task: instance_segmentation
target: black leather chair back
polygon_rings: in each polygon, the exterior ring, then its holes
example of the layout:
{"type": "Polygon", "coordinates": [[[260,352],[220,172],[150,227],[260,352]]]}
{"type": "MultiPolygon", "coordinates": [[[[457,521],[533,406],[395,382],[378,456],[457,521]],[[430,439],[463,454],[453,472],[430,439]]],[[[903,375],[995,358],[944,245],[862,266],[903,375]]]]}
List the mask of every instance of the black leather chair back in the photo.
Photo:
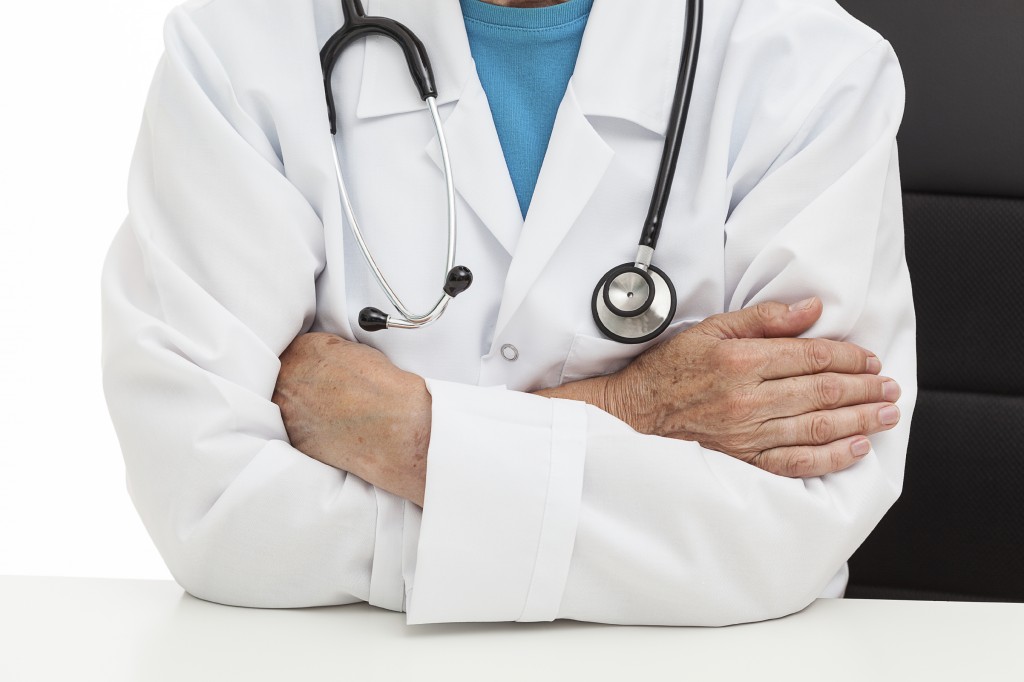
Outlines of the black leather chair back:
{"type": "Polygon", "coordinates": [[[850,597],[961,600],[1024,601],[1024,174],[1024,0],[838,0],[845,9],[889,39],[901,61],[907,86],[907,111],[899,137],[908,259],[917,307],[920,396],[912,426],[903,496],[851,560],[850,597]]]}

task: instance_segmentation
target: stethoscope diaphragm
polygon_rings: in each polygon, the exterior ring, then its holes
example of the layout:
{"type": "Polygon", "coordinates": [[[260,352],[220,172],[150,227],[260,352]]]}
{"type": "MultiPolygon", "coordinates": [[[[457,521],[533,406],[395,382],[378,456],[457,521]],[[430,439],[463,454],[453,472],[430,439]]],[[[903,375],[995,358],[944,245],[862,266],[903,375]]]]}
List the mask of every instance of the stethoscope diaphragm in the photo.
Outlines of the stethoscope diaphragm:
{"type": "Polygon", "coordinates": [[[592,313],[596,324],[603,334],[613,340],[627,344],[638,344],[654,339],[666,330],[674,317],[677,304],[676,292],[670,279],[663,271],[652,265],[645,268],[634,263],[625,263],[610,270],[599,281],[594,291],[592,302],[592,313]]]}

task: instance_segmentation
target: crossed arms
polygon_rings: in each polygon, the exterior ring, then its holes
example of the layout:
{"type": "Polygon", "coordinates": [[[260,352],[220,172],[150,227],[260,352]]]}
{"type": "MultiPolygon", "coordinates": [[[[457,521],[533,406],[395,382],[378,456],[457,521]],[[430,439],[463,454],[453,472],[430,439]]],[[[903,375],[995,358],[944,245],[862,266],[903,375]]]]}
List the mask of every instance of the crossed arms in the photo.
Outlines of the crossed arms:
{"type": "MultiPolygon", "coordinates": [[[[899,422],[899,384],[879,374],[882,365],[877,356],[853,344],[817,339],[786,338],[806,331],[822,312],[821,302],[816,298],[788,306],[768,302],[747,310],[715,316],[649,350],[620,372],[536,392],[544,397],[580,400],[610,413],[645,434],[694,441],[775,474],[793,477],[817,477],[847,468],[872,450],[867,436],[891,429],[899,422]]],[[[422,378],[391,365],[384,354],[329,334],[307,334],[296,339],[285,352],[273,399],[280,408],[292,445],[311,457],[422,506],[426,484],[432,402],[422,378]]]]}

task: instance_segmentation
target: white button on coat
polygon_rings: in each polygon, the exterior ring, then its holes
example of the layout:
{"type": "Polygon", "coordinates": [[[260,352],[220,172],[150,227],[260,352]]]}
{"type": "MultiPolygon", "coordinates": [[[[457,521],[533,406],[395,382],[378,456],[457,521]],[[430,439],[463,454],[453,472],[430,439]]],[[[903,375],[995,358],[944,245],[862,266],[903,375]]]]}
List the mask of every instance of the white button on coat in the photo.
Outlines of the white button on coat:
{"type": "Polygon", "coordinates": [[[504,359],[510,362],[518,361],[519,355],[519,351],[513,344],[506,344],[501,347],[501,354],[504,359]]]}
{"type": "MultiPolygon", "coordinates": [[[[298,607],[361,601],[408,612],[409,622],[576,619],[618,623],[717,625],[783,616],[844,588],[845,562],[899,495],[915,394],[914,312],[904,255],[896,134],[903,111],[903,81],[890,45],[828,0],[719,0],[707,3],[698,81],[656,263],[673,278],[680,300],[671,335],[714,313],[773,299],[788,302],[819,295],[826,313],[809,334],[856,342],[876,352],[903,389],[901,425],[871,439],[876,450],[847,471],[806,481],[780,478],[694,443],[641,435],[595,407],[533,396],[528,391],[615,370],[651,344],[626,346],[601,338],[590,316],[590,294],[604,271],[633,257],[660,158],[683,34],[685,2],[595,2],[525,223],[521,217],[486,100],[475,73],[457,0],[374,0],[366,8],[406,24],[422,38],[434,63],[457,186],[460,232],[457,261],[471,268],[477,280],[437,324],[421,331],[365,334],[353,323],[364,305],[389,309],[342,220],[317,51],[343,21],[337,0],[192,0],[172,14],[132,169],[128,218],[111,247],[103,277],[105,389],[124,454],[130,491],[140,515],[177,581],[199,598],[245,606],[298,607]],[[401,368],[426,376],[434,402],[424,510],[293,450],[271,398],[282,352],[295,336],[313,328],[378,346],[401,368]],[[504,339],[529,339],[529,351],[515,362],[491,362],[504,339]]],[[[432,127],[394,44],[377,38],[352,46],[335,71],[342,163],[369,246],[392,283],[414,309],[431,305],[445,246],[444,199],[432,127]]]]}

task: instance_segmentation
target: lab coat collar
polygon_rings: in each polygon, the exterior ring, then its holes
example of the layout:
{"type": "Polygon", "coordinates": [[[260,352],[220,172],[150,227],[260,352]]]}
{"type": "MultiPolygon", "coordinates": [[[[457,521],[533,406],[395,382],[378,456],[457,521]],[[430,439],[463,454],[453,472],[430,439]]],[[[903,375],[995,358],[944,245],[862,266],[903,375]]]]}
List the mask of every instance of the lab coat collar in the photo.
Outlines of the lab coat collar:
{"type": "MultiPolygon", "coordinates": [[[[605,116],[627,120],[659,134],[664,134],[671,107],[685,25],[685,3],[680,0],[645,0],[641,2],[622,0],[598,0],[592,8],[571,83],[581,111],[585,116],[605,116]]],[[[458,0],[368,0],[367,13],[392,18],[408,26],[425,44],[435,73],[439,105],[459,100],[468,82],[477,78],[458,0]]],[[[368,41],[356,114],[361,119],[422,110],[424,106],[409,76],[403,55],[389,39],[374,36],[368,41]]]]}
{"type": "MultiPolygon", "coordinates": [[[[425,45],[434,74],[438,93],[437,102],[440,106],[457,100],[468,77],[476,75],[464,25],[459,0],[370,0],[364,3],[368,15],[383,16],[403,24],[413,31],[425,45]]],[[[356,112],[357,117],[362,119],[423,110],[425,107],[411,78],[404,55],[395,42],[382,36],[371,36],[366,42],[362,81],[356,112]]]]}

